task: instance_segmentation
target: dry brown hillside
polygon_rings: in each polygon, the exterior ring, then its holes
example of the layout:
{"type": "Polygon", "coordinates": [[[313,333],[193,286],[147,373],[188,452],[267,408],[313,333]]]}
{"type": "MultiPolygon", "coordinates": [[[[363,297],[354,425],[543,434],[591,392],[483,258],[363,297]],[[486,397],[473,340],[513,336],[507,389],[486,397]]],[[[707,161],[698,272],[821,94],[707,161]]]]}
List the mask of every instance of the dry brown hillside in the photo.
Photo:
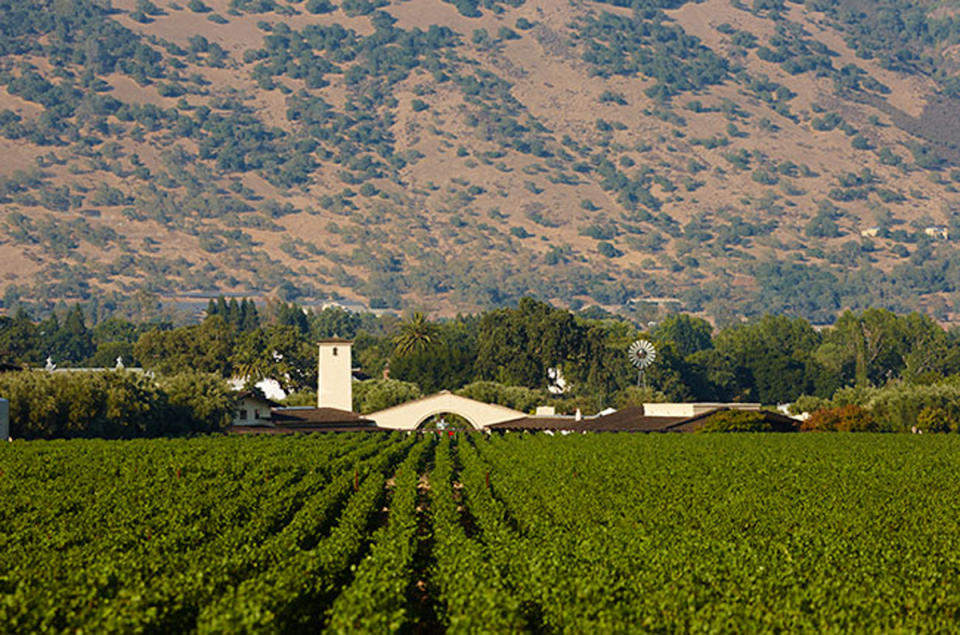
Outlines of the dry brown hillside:
{"type": "Polygon", "coordinates": [[[957,307],[960,156],[952,66],[956,57],[951,16],[906,3],[776,2],[770,0],[643,3],[527,0],[342,0],[153,0],[0,0],[3,61],[0,90],[0,256],[4,305],[82,300],[121,310],[142,302],[230,293],[312,302],[340,296],[378,307],[422,306],[446,315],[506,303],[528,294],[573,307],[594,303],[646,319],[679,307],[724,321],[772,310],[829,322],[844,307],[920,308],[948,321],[957,307]],[[891,13],[930,28],[884,36],[891,13]]]}

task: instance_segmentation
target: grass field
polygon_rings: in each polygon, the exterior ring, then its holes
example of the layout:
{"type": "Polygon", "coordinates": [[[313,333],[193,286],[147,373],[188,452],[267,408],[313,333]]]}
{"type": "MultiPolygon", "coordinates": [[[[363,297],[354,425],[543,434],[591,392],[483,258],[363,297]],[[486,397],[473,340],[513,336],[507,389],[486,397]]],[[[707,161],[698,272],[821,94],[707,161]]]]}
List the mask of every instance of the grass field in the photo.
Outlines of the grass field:
{"type": "Polygon", "coordinates": [[[274,438],[203,438],[180,440],[21,442],[0,446],[0,632],[76,631],[103,632],[495,631],[588,632],[635,631],[951,631],[960,618],[960,438],[948,435],[638,435],[449,437],[361,434],[274,438]]]}

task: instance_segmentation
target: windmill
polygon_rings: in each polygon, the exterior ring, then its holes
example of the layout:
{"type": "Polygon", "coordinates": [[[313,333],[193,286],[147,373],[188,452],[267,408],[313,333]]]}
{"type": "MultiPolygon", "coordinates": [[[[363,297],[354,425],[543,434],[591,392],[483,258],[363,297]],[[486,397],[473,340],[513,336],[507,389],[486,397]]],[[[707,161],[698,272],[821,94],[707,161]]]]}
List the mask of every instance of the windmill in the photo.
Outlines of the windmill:
{"type": "Polygon", "coordinates": [[[631,362],[638,370],[638,386],[642,385],[646,388],[645,379],[645,369],[652,365],[656,359],[656,350],[654,346],[650,341],[641,339],[636,341],[631,344],[628,350],[628,357],[631,362]]]}

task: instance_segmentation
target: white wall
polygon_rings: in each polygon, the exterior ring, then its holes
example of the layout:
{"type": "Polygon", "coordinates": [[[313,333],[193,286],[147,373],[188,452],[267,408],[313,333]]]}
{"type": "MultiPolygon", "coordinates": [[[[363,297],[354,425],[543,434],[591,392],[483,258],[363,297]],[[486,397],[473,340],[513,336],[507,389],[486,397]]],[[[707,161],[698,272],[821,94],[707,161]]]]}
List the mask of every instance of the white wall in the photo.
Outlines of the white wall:
{"type": "Polygon", "coordinates": [[[265,425],[271,423],[271,412],[269,404],[260,400],[246,397],[237,404],[234,414],[233,421],[233,425],[265,425]],[[240,418],[240,411],[246,411],[246,418],[240,418]]]}
{"type": "Polygon", "coordinates": [[[760,410],[761,403],[728,403],[706,402],[696,402],[692,403],[643,403],[644,416],[657,417],[691,417],[720,408],[727,408],[741,410],[760,410]]]}

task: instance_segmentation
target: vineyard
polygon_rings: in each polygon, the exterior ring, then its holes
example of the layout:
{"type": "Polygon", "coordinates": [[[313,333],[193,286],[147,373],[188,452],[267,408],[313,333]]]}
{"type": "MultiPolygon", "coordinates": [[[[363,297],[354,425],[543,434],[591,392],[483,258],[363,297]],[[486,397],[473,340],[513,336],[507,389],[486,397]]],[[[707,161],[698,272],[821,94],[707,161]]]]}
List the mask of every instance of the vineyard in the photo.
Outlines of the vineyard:
{"type": "Polygon", "coordinates": [[[949,631],[960,618],[960,440],[948,435],[600,435],[563,437],[465,434],[449,437],[375,433],[287,438],[203,438],[175,440],[20,442],[0,446],[0,632],[401,632],[775,631],[949,631]]]}

